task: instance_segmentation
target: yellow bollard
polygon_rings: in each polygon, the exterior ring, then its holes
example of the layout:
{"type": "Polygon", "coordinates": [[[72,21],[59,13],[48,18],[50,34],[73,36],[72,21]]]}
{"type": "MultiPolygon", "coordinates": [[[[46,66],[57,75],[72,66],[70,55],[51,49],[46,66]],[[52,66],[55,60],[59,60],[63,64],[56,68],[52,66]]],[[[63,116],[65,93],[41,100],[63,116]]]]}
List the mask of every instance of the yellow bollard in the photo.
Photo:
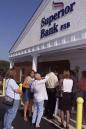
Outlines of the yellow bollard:
{"type": "MultiPolygon", "coordinates": [[[[19,86],[20,91],[22,91],[22,83],[20,83],[19,86]]],[[[22,94],[21,96],[21,105],[24,106],[24,105],[22,98],[22,94]]]]}
{"type": "Polygon", "coordinates": [[[20,91],[22,91],[22,83],[20,83],[19,86],[20,91]]]}
{"type": "Polygon", "coordinates": [[[77,116],[76,129],[82,129],[82,120],[83,108],[83,103],[84,101],[82,97],[78,97],[77,100],[77,116]]]}
{"type": "Polygon", "coordinates": [[[3,79],[3,88],[2,95],[5,96],[5,79],[3,79]]]}

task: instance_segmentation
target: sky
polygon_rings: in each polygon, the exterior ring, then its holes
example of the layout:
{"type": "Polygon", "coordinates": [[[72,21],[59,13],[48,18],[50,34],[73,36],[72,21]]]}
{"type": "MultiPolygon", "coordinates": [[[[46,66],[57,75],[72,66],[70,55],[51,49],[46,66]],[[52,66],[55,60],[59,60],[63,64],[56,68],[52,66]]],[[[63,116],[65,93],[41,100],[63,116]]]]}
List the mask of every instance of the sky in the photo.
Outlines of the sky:
{"type": "Polygon", "coordinates": [[[9,60],[9,57],[8,53],[10,49],[23,29],[28,21],[31,17],[41,2],[43,0],[0,0],[0,60],[9,60]]]}

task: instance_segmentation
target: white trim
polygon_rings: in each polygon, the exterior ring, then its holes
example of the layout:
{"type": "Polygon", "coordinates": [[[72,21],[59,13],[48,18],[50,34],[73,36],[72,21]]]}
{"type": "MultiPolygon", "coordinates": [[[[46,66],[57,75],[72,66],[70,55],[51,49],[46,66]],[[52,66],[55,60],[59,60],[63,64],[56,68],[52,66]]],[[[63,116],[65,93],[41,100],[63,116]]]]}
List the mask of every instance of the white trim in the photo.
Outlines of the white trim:
{"type": "Polygon", "coordinates": [[[84,31],[81,31],[68,35],[62,37],[49,41],[45,43],[39,44],[29,48],[23,49],[19,51],[12,53],[9,54],[9,57],[10,59],[22,56],[26,56],[28,55],[41,53],[53,50],[67,49],[70,48],[79,47],[80,45],[80,47],[84,45],[85,47],[86,45],[86,30],[82,30],[84,31]]]}

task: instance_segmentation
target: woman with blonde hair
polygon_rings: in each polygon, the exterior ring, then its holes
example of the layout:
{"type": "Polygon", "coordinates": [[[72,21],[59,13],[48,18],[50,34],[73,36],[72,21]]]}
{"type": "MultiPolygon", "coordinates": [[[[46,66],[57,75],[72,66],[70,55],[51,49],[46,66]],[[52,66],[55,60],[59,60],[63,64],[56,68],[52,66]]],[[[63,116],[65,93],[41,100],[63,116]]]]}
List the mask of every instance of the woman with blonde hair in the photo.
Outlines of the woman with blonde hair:
{"type": "Polygon", "coordinates": [[[60,107],[61,113],[61,125],[60,125],[63,129],[64,127],[64,117],[66,113],[66,129],[70,129],[69,128],[70,112],[71,108],[72,104],[71,106],[72,101],[71,94],[73,85],[73,81],[70,77],[70,72],[67,70],[63,72],[63,81],[62,85],[63,95],[61,102],[61,109],[60,107]]]}

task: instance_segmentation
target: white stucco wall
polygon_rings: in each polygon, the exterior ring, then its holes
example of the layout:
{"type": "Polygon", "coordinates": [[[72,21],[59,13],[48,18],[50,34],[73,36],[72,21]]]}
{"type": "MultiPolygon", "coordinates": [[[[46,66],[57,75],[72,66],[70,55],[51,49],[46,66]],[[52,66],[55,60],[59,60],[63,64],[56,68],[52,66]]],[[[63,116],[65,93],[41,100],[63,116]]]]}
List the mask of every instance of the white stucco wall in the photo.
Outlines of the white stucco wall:
{"type": "Polygon", "coordinates": [[[41,20],[43,17],[47,17],[46,18],[59,11],[58,9],[53,9],[52,6],[52,1],[54,0],[50,0],[49,4],[46,6],[44,10],[35,22],[24,38],[18,45],[15,50],[16,51],[36,45],[41,43],[48,42],[48,41],[53,39],[56,38],[66,35],[70,34],[74,32],[76,32],[80,30],[84,30],[86,27],[86,0],[64,0],[64,7],[68,5],[70,5],[70,3],[75,2],[77,3],[74,6],[74,11],[59,19],[54,22],[57,23],[59,26],[67,22],[70,22],[70,28],[67,29],[63,31],[61,31],[46,37],[42,39],[40,39],[40,33],[41,29],[40,28],[41,24],[41,20]]]}

